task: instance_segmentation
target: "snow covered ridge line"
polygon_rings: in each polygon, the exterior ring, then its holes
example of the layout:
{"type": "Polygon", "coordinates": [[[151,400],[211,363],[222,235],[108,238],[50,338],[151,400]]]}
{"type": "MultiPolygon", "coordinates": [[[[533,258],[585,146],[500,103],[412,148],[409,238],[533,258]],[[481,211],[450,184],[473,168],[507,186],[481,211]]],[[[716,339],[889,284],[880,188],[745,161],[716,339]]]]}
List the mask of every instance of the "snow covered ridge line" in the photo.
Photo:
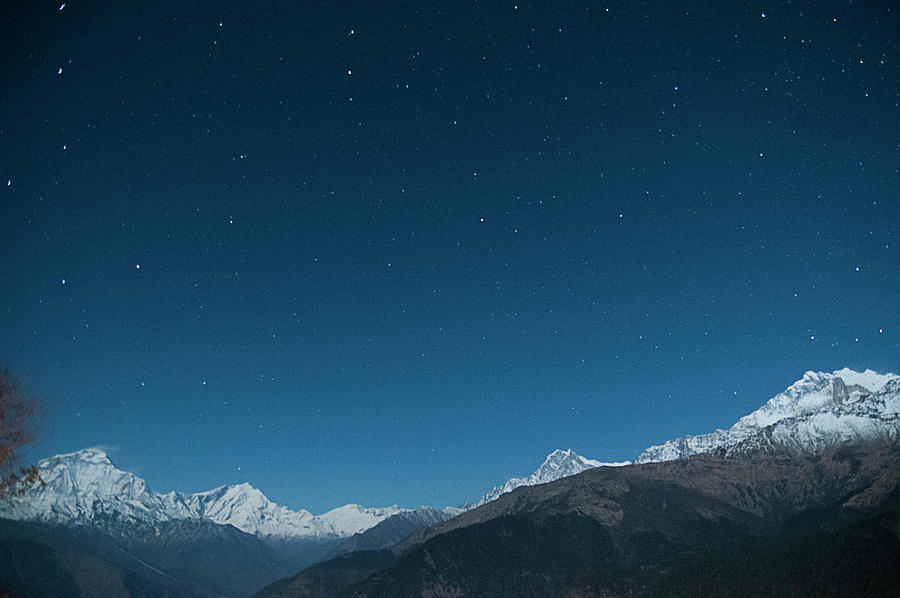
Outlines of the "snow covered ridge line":
{"type": "Polygon", "coordinates": [[[802,450],[815,451],[829,445],[883,437],[896,438],[900,435],[900,376],[891,373],[879,374],[869,369],[858,372],[845,368],[831,373],[807,371],[802,378],[768,401],[759,409],[741,418],[728,430],[717,430],[712,433],[675,439],[646,449],[635,459],[635,463],[665,461],[683,458],[694,454],[718,451],[732,452],[746,450],[763,442],[791,447],[802,450]]]}
{"type": "Polygon", "coordinates": [[[74,453],[55,456],[38,462],[45,485],[31,490],[12,504],[0,504],[0,516],[13,519],[84,525],[105,524],[112,519],[118,525],[153,526],[162,522],[187,519],[204,519],[219,524],[229,524],[247,533],[268,539],[331,538],[348,537],[366,530],[396,514],[408,511],[395,505],[383,508],[366,508],[352,503],[320,515],[314,515],[306,510],[294,511],[272,502],[259,490],[246,483],[218,488],[194,494],[173,493],[161,494],[153,492],[142,478],[116,468],[101,449],[85,449],[74,453]]]}
{"type": "Polygon", "coordinates": [[[500,496],[522,486],[532,486],[550,482],[580,473],[588,469],[604,466],[622,466],[631,464],[631,462],[603,462],[587,458],[579,455],[570,449],[565,450],[557,449],[548,455],[540,467],[533,473],[526,477],[513,477],[504,484],[496,486],[475,503],[465,506],[473,508],[494,500],[500,496]]]}
{"type": "MultiPolygon", "coordinates": [[[[802,378],[768,401],[759,409],[741,418],[729,429],[696,436],[687,436],[646,448],[633,463],[669,461],[700,453],[723,451],[727,454],[735,454],[774,445],[784,446],[806,451],[816,451],[831,445],[877,438],[900,439],[900,376],[893,374],[879,374],[869,369],[859,372],[845,368],[831,373],[807,371],[802,378]]],[[[630,461],[610,463],[585,458],[571,451],[557,450],[550,454],[536,472],[527,477],[514,478],[494,488],[478,501],[464,506],[473,509],[521,486],[537,485],[579,473],[593,467],[631,465],[630,461]]]]}
{"type": "MultiPolygon", "coordinates": [[[[193,494],[152,492],[142,478],[116,468],[103,450],[87,449],[78,452],[44,459],[39,464],[46,486],[34,488],[13,504],[0,502],[0,517],[68,524],[152,527],[168,520],[203,519],[219,524],[228,524],[264,539],[308,539],[343,538],[366,530],[394,515],[412,511],[398,507],[370,508],[349,504],[317,516],[305,510],[293,511],[270,501],[261,491],[245,483],[193,494]]],[[[687,436],[645,449],[634,463],[673,460],[699,453],[718,451],[733,454],[776,446],[786,446],[810,452],[835,444],[877,438],[900,439],[900,376],[869,371],[857,372],[845,368],[831,373],[807,371],[803,377],[753,412],[739,419],[731,428],[697,436],[687,436]]],[[[595,467],[627,465],[631,462],[603,462],[583,457],[568,449],[551,452],[535,472],[525,477],[511,479],[491,490],[476,502],[442,510],[446,515],[455,515],[491,501],[517,487],[551,482],[595,467]]]]}

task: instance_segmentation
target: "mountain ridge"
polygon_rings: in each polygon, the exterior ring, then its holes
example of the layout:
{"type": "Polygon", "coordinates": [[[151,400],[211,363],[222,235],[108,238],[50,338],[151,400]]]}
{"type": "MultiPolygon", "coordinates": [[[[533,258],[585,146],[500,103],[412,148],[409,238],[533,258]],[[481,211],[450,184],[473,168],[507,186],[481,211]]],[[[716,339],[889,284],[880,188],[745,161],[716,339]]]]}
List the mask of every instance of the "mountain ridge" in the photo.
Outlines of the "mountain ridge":
{"type": "Polygon", "coordinates": [[[900,549],[900,442],[875,440],[829,448],[817,453],[799,452],[782,445],[778,450],[726,455],[721,452],[698,454],[673,461],[593,468],[548,484],[524,486],[450,520],[419,531],[389,550],[349,554],[317,565],[263,589],[257,597],[344,596],[528,596],[789,595],[893,595],[900,549]],[[771,554],[786,556],[773,561],[771,554]]]}
{"type": "Polygon", "coordinates": [[[177,492],[157,493],[151,490],[146,481],[132,473],[117,469],[103,449],[89,448],[76,452],[53,456],[38,462],[44,484],[0,507],[0,515],[11,519],[40,521],[46,523],[98,524],[112,518],[118,526],[154,527],[164,522],[188,519],[203,519],[222,525],[231,525],[240,530],[265,539],[345,538],[361,532],[398,513],[408,511],[396,505],[380,508],[369,508],[354,504],[345,505],[319,515],[314,515],[303,509],[295,511],[273,503],[259,490],[248,483],[221,486],[212,490],[190,494],[177,492]]]}
{"type": "Polygon", "coordinates": [[[753,438],[767,428],[781,443],[789,443],[792,430],[798,440],[795,444],[821,447],[835,442],[873,438],[883,435],[896,437],[900,430],[900,377],[892,373],[880,374],[870,369],[860,372],[844,368],[830,373],[809,370],[799,379],[755,410],[741,418],[727,430],[718,429],[710,433],[676,438],[644,449],[633,461],[606,462],[584,457],[570,450],[556,450],[549,454],[542,465],[530,476],[510,478],[507,482],[496,486],[477,501],[464,505],[465,510],[478,507],[520,487],[546,483],[597,467],[612,467],[680,459],[696,454],[726,450],[747,450],[753,438]],[[891,397],[875,408],[864,400],[881,392],[889,387],[891,397]],[[846,418],[841,421],[828,421],[828,413],[836,411],[846,418]],[[811,429],[803,429],[803,417],[816,418],[811,429]],[[873,427],[869,424],[880,420],[884,425],[873,427]]]}
{"type": "Polygon", "coordinates": [[[525,477],[513,477],[503,484],[496,486],[477,501],[466,505],[466,508],[473,508],[494,500],[500,496],[522,486],[531,486],[550,482],[565,477],[578,474],[588,469],[604,466],[620,466],[630,464],[630,462],[605,462],[587,458],[580,455],[571,449],[556,449],[546,456],[542,464],[531,474],[525,477]]]}
{"type": "Polygon", "coordinates": [[[831,373],[810,371],[805,372],[802,378],[767,401],[764,405],[741,418],[727,430],[718,430],[705,434],[681,437],[645,449],[633,462],[638,463],[674,460],[696,454],[723,450],[728,451],[767,429],[785,442],[790,441],[790,432],[794,433],[793,444],[800,446],[819,446],[854,437],[863,439],[893,430],[895,436],[900,425],[900,390],[897,386],[898,376],[892,373],[880,374],[868,369],[861,373],[845,368],[831,373]],[[888,387],[890,396],[876,406],[871,403],[888,387]],[[857,419],[838,421],[829,415],[849,416],[857,419]],[[869,427],[874,421],[884,421],[878,430],[869,427]],[[803,421],[810,423],[806,426],[798,425],[803,421]]]}
{"type": "MultiPolygon", "coordinates": [[[[38,462],[46,485],[29,491],[26,498],[0,508],[0,515],[13,519],[90,525],[113,518],[119,525],[153,526],[165,521],[197,518],[234,526],[242,531],[267,539],[322,539],[351,538],[398,514],[416,511],[395,505],[373,509],[350,503],[317,516],[304,509],[294,511],[269,500],[261,491],[246,482],[195,493],[154,493],[144,479],[115,467],[103,449],[90,448],[51,457],[38,462]]],[[[810,371],[754,411],[742,417],[728,429],[673,439],[643,450],[632,463],[667,461],[705,452],[749,450],[751,444],[790,443],[820,447],[830,443],[881,436],[895,437],[900,426],[900,377],[892,373],[880,374],[869,369],[858,372],[846,368],[829,373],[810,371]]],[[[444,516],[453,516],[485,504],[520,487],[547,483],[597,467],[624,466],[632,461],[607,462],[583,457],[571,449],[552,451],[532,474],[512,478],[488,491],[477,501],[443,509],[444,516]]]]}
{"type": "MultiPolygon", "coordinates": [[[[302,583],[333,584],[337,574],[343,587],[394,566],[412,546],[454,546],[459,539],[476,552],[507,550],[492,533],[527,539],[530,552],[509,557],[527,559],[538,571],[544,542],[561,542],[570,535],[590,550],[620,542],[619,529],[641,534],[640,520],[620,521],[640,513],[654,533],[675,534],[696,542],[691,526],[724,520],[751,539],[757,526],[781,522],[792,514],[783,497],[786,491],[810,498],[801,505],[847,513],[879,507],[898,493],[900,466],[893,461],[879,477],[871,474],[886,445],[896,454],[900,435],[900,376],[843,369],[828,373],[811,371],[726,430],[676,439],[647,448],[633,463],[591,460],[570,449],[552,451],[531,475],[513,478],[489,491],[478,502],[445,509],[386,507],[372,510],[352,503],[318,515],[277,505],[249,483],[226,485],[196,493],[155,493],[139,475],[116,468],[104,450],[94,448],[52,457],[39,462],[46,485],[34,488],[14,503],[0,504],[0,516],[34,523],[36,531],[80,545],[87,555],[64,558],[87,558],[96,572],[104,569],[95,556],[121,568],[112,574],[131,584],[188,588],[188,595],[238,595],[223,589],[249,571],[258,571],[257,582],[269,583],[288,573],[351,550],[372,556],[343,555],[312,568],[317,580],[299,576],[302,583]],[[670,528],[659,510],[674,509],[691,522],[670,528]],[[216,562],[227,563],[197,586],[189,582],[216,562]],[[862,467],[868,478],[854,478],[853,467],[862,467]],[[849,482],[855,489],[835,503],[849,482]],[[121,557],[123,546],[140,561],[121,557]],[[819,496],[829,496],[830,504],[817,502],[819,496]],[[751,487],[742,482],[743,476],[753,480],[751,487]],[[790,477],[796,470],[800,484],[790,477]]],[[[553,561],[568,570],[583,559],[561,544],[565,558],[553,561]]],[[[624,545],[638,556],[651,545],[626,539],[624,545]]],[[[27,538],[31,528],[6,527],[14,538],[27,538]]],[[[718,538],[719,548],[734,546],[726,535],[718,538]]],[[[292,582],[286,577],[275,587],[288,587],[292,582]]],[[[441,557],[455,563],[452,550],[441,557]]]]}

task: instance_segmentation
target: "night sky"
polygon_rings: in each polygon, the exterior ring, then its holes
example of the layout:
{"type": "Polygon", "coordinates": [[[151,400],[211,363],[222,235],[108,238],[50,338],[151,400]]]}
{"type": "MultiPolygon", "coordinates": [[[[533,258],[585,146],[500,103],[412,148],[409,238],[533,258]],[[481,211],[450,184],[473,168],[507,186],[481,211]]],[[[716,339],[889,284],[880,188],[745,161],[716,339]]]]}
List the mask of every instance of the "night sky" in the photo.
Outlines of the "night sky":
{"type": "Polygon", "coordinates": [[[42,435],[27,454],[32,459],[98,445],[157,491],[196,491],[247,480],[281,505],[320,512],[347,503],[445,506],[476,498],[496,483],[532,471],[553,448],[570,448],[598,460],[630,459],[649,444],[729,426],[811,369],[900,370],[900,13],[893,2],[596,2],[248,3],[160,2],[65,3],[28,0],[4,5],[0,38],[0,360],[44,397],[47,413],[42,435]]]}

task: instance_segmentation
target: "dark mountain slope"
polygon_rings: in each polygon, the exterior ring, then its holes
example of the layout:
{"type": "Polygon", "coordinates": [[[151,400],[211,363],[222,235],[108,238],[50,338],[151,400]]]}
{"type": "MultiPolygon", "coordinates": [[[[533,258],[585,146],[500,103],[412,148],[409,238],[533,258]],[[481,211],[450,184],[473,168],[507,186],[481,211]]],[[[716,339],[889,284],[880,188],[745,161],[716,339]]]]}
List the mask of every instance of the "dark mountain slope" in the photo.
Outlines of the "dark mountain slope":
{"type": "Polygon", "coordinates": [[[158,533],[152,536],[117,542],[117,546],[141,561],[148,563],[180,580],[182,585],[198,595],[208,594],[231,597],[249,596],[262,586],[283,575],[291,564],[277,552],[256,537],[245,533],[229,525],[218,525],[204,521],[174,521],[159,526],[158,533]]]}
{"type": "Polygon", "coordinates": [[[82,548],[70,544],[34,525],[0,519],[0,595],[6,592],[14,596],[41,596],[68,597],[91,596],[126,597],[143,595],[150,596],[175,596],[180,595],[164,585],[158,585],[148,578],[127,570],[82,548]]]}
{"type": "MultiPolygon", "coordinates": [[[[710,454],[699,454],[683,460],[619,467],[600,467],[544,485],[520,488],[490,503],[448,521],[414,533],[398,550],[454,529],[485,521],[502,515],[533,512],[553,513],[574,511],[615,527],[625,515],[625,506],[641,493],[633,492],[632,485],[654,481],[663,482],[716,499],[738,510],[764,517],[774,525],[795,513],[844,498],[849,507],[861,507],[867,501],[881,502],[900,480],[900,461],[897,444],[878,443],[866,445],[842,447],[816,455],[800,454],[785,450],[734,457],[710,454]]],[[[661,503],[644,515],[655,517],[666,508],[661,503]]]]}
{"type": "Polygon", "coordinates": [[[876,444],[803,455],[784,451],[740,456],[702,455],[679,461],[618,468],[598,468],[542,486],[523,487],[473,511],[413,535],[389,553],[380,553],[386,566],[359,583],[343,573],[343,566],[353,564],[358,578],[362,571],[353,560],[324,563],[316,567],[315,593],[308,592],[311,570],[302,573],[280,589],[281,596],[580,596],[648,595],[678,593],[683,595],[769,593],[776,587],[816,592],[823,587],[802,581],[819,567],[832,567],[847,551],[860,555],[857,569],[876,579],[864,585],[860,577],[845,577],[846,583],[823,586],[876,593],[887,586],[884,563],[899,562],[896,489],[900,478],[900,461],[896,444],[876,444]],[[807,555],[802,575],[789,564],[801,554],[807,555]],[[757,574],[772,569],[772,576],[757,574]],[[812,544],[820,550],[805,550],[812,544]]]}
{"type": "Polygon", "coordinates": [[[719,500],[669,482],[650,480],[599,485],[589,500],[586,488],[551,497],[537,509],[524,509],[451,530],[407,549],[397,564],[354,587],[351,596],[415,596],[423,591],[465,596],[561,596],[573,591],[624,594],[648,592],[659,576],[686,560],[742,551],[748,537],[754,539],[766,526],[764,519],[733,508],[719,500]],[[581,508],[571,508],[573,500],[581,503],[581,508]]]}
{"type": "Polygon", "coordinates": [[[259,598],[273,598],[299,596],[310,598],[326,598],[336,596],[342,589],[364,580],[373,574],[385,569],[397,561],[399,557],[389,550],[361,551],[345,554],[325,562],[314,565],[294,576],[280,580],[266,587],[255,596],[259,598]]]}
{"type": "Polygon", "coordinates": [[[430,527],[449,518],[448,514],[428,507],[424,507],[413,511],[403,512],[386,519],[370,529],[342,540],[334,550],[333,556],[338,556],[345,553],[366,550],[377,550],[390,547],[409,537],[415,531],[430,527]]]}
{"type": "Polygon", "coordinates": [[[859,520],[848,520],[841,511],[803,513],[794,520],[789,521],[780,535],[757,547],[745,559],[728,555],[687,564],[675,570],[657,585],[654,593],[659,596],[805,596],[896,596],[900,584],[900,494],[895,491],[887,502],[876,512],[859,520]]]}
{"type": "Polygon", "coordinates": [[[230,526],[222,526],[204,521],[178,521],[164,523],[153,529],[134,528],[126,532],[78,526],[54,526],[0,519],[0,587],[19,596],[56,596],[237,597],[250,595],[264,585],[295,570],[296,561],[287,561],[259,539],[230,526]]]}
{"type": "Polygon", "coordinates": [[[346,586],[362,580],[398,560],[393,553],[381,550],[396,544],[418,530],[446,520],[449,515],[426,506],[413,511],[399,513],[381,522],[372,528],[339,542],[334,549],[330,560],[305,570],[302,575],[272,583],[257,595],[274,597],[299,593],[309,596],[328,596],[335,585],[346,586]]]}

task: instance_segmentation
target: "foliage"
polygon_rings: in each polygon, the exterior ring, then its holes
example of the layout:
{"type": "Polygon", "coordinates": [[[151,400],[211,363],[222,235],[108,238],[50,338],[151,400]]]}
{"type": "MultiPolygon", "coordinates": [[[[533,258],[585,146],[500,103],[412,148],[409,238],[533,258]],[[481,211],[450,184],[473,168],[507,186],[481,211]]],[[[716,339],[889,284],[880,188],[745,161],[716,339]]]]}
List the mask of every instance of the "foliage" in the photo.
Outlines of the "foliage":
{"type": "Polygon", "coordinates": [[[34,439],[35,431],[42,414],[41,402],[36,396],[27,391],[21,381],[5,369],[0,369],[0,498],[8,498],[23,492],[36,483],[43,483],[37,467],[20,464],[19,450],[34,439]]]}

